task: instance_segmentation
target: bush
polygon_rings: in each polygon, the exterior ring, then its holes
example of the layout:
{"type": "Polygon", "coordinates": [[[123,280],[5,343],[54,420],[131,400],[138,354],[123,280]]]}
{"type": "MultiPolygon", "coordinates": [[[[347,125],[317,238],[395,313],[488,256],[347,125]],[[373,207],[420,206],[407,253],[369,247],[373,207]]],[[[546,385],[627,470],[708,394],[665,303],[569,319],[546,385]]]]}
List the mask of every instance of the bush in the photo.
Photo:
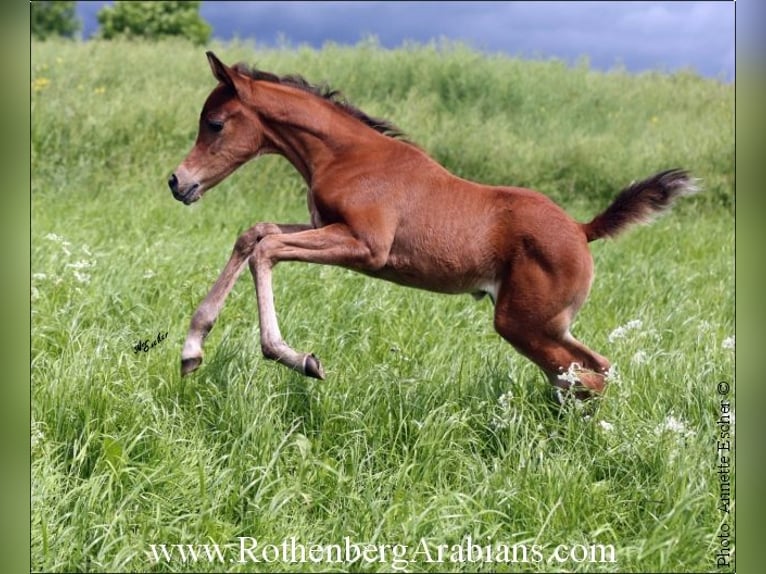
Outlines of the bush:
{"type": "Polygon", "coordinates": [[[212,30],[210,26],[199,14],[200,1],[137,1],[115,1],[113,6],[104,6],[97,15],[101,28],[100,34],[103,39],[110,39],[121,36],[155,39],[174,36],[184,37],[197,44],[207,43],[212,30]]]}
{"type": "Polygon", "coordinates": [[[30,24],[32,36],[36,39],[43,40],[51,36],[73,37],[80,29],[81,25],[75,14],[75,1],[35,1],[30,4],[30,24]]]}

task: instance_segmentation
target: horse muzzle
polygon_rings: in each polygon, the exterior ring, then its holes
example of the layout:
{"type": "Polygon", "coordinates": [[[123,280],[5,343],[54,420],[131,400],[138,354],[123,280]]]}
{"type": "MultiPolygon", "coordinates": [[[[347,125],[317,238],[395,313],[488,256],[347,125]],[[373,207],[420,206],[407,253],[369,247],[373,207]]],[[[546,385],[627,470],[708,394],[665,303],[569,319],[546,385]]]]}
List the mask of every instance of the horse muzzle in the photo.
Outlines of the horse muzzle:
{"type": "Polygon", "coordinates": [[[181,184],[176,174],[174,173],[168,178],[168,184],[173,196],[176,200],[180,201],[186,205],[189,205],[198,200],[201,196],[201,185],[197,182],[192,182],[186,185],[181,184]]]}

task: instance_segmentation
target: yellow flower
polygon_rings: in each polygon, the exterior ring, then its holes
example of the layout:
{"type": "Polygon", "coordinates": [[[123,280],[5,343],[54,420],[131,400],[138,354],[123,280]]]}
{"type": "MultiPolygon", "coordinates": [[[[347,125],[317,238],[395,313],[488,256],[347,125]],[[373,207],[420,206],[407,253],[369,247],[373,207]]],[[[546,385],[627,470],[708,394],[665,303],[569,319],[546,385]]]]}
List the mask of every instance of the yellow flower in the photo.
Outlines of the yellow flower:
{"type": "Polygon", "coordinates": [[[43,77],[39,77],[32,81],[32,88],[34,92],[39,92],[47,88],[50,83],[50,79],[43,77]]]}
{"type": "Polygon", "coordinates": [[[103,86],[100,86],[96,88],[95,87],[94,92],[96,94],[104,94],[106,90],[107,89],[103,86]]]}

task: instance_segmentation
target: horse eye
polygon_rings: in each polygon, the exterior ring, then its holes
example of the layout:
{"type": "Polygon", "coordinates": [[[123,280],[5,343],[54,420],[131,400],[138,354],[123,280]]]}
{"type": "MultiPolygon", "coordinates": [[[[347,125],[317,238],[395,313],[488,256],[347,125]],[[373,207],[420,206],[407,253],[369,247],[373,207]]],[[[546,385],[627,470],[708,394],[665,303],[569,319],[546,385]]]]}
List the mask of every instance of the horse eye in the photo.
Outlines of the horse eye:
{"type": "Polygon", "coordinates": [[[209,120],[207,123],[210,130],[217,133],[219,132],[223,129],[224,125],[225,124],[221,121],[215,120],[209,120]]]}

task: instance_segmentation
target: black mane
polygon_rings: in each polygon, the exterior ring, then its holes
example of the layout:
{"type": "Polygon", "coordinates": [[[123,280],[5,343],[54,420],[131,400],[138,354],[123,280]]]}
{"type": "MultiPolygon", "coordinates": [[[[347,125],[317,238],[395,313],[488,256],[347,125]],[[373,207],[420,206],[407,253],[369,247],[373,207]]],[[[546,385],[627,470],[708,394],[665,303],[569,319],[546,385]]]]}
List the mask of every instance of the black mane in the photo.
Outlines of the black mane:
{"type": "Polygon", "coordinates": [[[348,102],[340,91],[333,89],[326,85],[312,85],[300,75],[289,75],[281,76],[253,68],[239,62],[232,68],[237,72],[245,75],[256,81],[263,81],[290,86],[322,98],[330,102],[343,111],[384,135],[398,139],[406,140],[406,136],[403,131],[389,121],[370,116],[348,102]]]}

